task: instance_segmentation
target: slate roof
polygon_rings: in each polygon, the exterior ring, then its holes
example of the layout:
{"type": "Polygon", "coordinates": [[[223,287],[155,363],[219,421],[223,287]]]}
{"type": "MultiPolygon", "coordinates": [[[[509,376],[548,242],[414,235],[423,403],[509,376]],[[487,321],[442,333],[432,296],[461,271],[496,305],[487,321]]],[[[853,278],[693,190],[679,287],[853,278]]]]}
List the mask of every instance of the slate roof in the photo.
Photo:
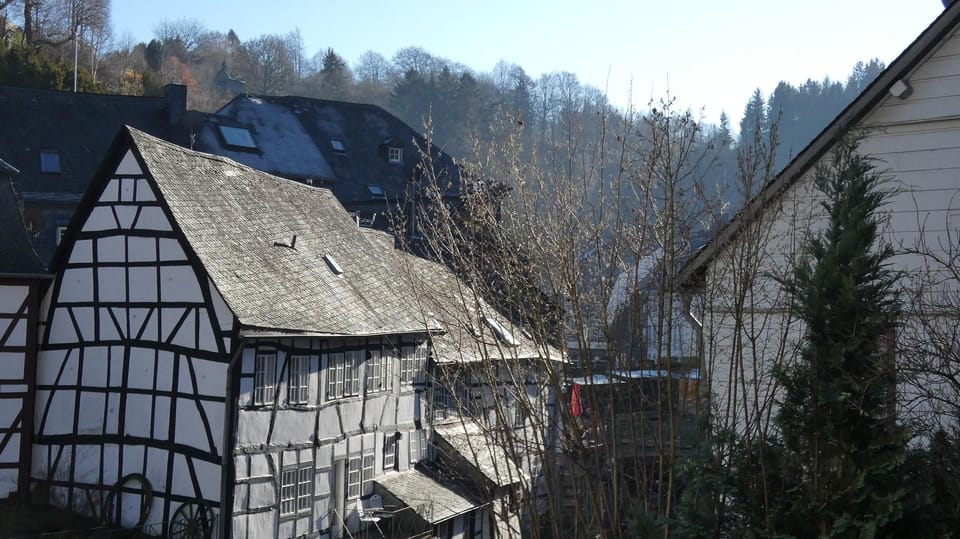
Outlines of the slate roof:
{"type": "Polygon", "coordinates": [[[39,258],[30,241],[24,226],[19,202],[10,179],[12,167],[4,167],[5,163],[0,160],[0,274],[41,274],[46,272],[46,268],[39,258]]]}
{"type": "Polygon", "coordinates": [[[425,319],[437,320],[443,329],[443,333],[433,336],[434,360],[440,364],[472,363],[490,359],[496,360],[521,359],[533,360],[540,359],[562,360],[562,352],[552,347],[543,348],[522,328],[516,326],[464,283],[446,266],[394,249],[396,256],[401,257],[399,265],[407,275],[407,280],[419,299],[420,308],[425,319]],[[503,329],[509,334],[505,337],[497,333],[503,329]]]}
{"type": "Polygon", "coordinates": [[[960,25],[960,2],[953,2],[866,88],[826,127],[774,178],[727,223],[682,267],[679,275],[680,281],[689,284],[702,273],[709,262],[739,235],[740,230],[754,220],[790,186],[802,178],[809,169],[868,114],[888,96],[891,86],[903,78],[960,25]]]}
{"type": "MultiPolygon", "coordinates": [[[[313,179],[330,188],[348,209],[358,205],[384,204],[384,196],[395,200],[403,196],[420,160],[417,146],[426,147],[423,137],[400,120],[376,105],[342,102],[292,96],[287,97],[240,95],[208,118],[197,139],[197,149],[219,155],[223,155],[252,167],[296,180],[313,179]],[[218,125],[245,127],[250,131],[257,146],[257,151],[232,149],[218,133],[218,125]],[[401,165],[388,162],[386,150],[391,146],[402,148],[403,157],[401,165]],[[341,141],[344,151],[335,151],[330,140],[341,141]],[[378,186],[383,194],[371,192],[369,186],[378,186]]],[[[448,155],[433,147],[434,166],[448,172],[456,185],[459,170],[448,155]]]]}
{"type": "Polygon", "coordinates": [[[43,226],[33,241],[44,262],[49,262],[56,246],[56,227],[66,225],[70,214],[86,191],[118,130],[124,125],[130,125],[159,137],[186,145],[189,141],[186,128],[179,124],[171,126],[169,113],[178,114],[185,105],[185,87],[178,96],[184,99],[176,104],[177,111],[168,110],[168,100],[163,97],[142,97],[77,93],[5,86],[0,86],[0,155],[20,172],[14,179],[14,185],[26,205],[61,210],[55,222],[33,223],[38,227],[43,226]],[[61,173],[42,173],[40,151],[58,151],[61,173]]]}
{"type": "Polygon", "coordinates": [[[497,486],[506,486],[519,482],[522,478],[520,470],[507,456],[504,449],[484,431],[482,427],[473,421],[465,420],[436,426],[433,433],[444,442],[463,459],[497,486]]]}
{"type": "Polygon", "coordinates": [[[143,97],[77,93],[4,86],[0,86],[0,116],[3,120],[0,130],[0,155],[21,172],[15,179],[16,188],[28,199],[32,193],[49,193],[82,195],[86,190],[119,129],[126,124],[159,137],[183,144],[188,142],[188,136],[182,128],[169,125],[164,97],[143,97]],[[39,153],[42,149],[59,151],[62,172],[58,174],[41,173],[39,153]]]}
{"type": "Polygon", "coordinates": [[[432,525],[470,511],[484,504],[472,499],[472,495],[461,485],[440,479],[433,474],[419,468],[397,473],[392,473],[374,479],[374,482],[404,504],[411,508],[432,525]]]}
{"type": "Polygon", "coordinates": [[[382,246],[363,233],[330,191],[283,179],[221,157],[193,151],[163,141],[132,128],[126,128],[135,152],[140,156],[187,242],[248,334],[373,335],[404,333],[423,333],[437,326],[425,324],[415,307],[416,299],[397,277],[392,257],[382,256],[382,246]],[[342,275],[335,274],[334,267],[342,268],[342,275]]]}

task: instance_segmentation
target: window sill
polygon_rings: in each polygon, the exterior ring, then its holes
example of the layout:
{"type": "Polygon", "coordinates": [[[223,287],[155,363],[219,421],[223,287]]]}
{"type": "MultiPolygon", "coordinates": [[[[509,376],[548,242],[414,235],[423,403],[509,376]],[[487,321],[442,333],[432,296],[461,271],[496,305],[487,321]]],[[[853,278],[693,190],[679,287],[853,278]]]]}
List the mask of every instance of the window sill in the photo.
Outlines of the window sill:
{"type": "Polygon", "coordinates": [[[311,509],[304,509],[306,510],[301,510],[294,513],[282,514],[279,515],[279,519],[281,522],[299,519],[300,518],[310,518],[312,513],[311,509]]]}

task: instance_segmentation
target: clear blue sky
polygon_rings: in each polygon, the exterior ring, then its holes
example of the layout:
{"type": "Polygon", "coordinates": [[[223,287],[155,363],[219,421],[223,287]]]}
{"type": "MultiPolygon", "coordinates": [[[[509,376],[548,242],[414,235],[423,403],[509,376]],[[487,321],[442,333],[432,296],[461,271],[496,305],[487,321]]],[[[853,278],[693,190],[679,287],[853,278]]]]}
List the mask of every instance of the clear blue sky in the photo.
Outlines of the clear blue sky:
{"type": "Polygon", "coordinates": [[[563,70],[575,73],[581,82],[601,88],[620,107],[632,102],[644,109],[650,97],[661,98],[668,88],[682,105],[704,110],[705,118],[714,122],[724,109],[736,124],[751,93],[758,86],[768,95],[780,79],[798,83],[810,78],[821,79],[826,75],[843,80],[857,61],[878,57],[888,64],[944,9],[940,0],[876,0],[868,2],[844,0],[771,1],[767,0],[695,1],[603,0],[500,0],[392,2],[375,0],[234,0],[226,3],[203,0],[112,0],[112,21],[116,39],[128,34],[136,41],[148,41],[158,20],[196,19],[212,30],[234,30],[243,41],[267,33],[284,34],[299,27],[309,56],[330,46],[353,65],[364,51],[373,50],[390,59],[398,48],[414,45],[482,72],[490,72],[500,59],[520,64],[534,80],[544,73],[563,70]]]}

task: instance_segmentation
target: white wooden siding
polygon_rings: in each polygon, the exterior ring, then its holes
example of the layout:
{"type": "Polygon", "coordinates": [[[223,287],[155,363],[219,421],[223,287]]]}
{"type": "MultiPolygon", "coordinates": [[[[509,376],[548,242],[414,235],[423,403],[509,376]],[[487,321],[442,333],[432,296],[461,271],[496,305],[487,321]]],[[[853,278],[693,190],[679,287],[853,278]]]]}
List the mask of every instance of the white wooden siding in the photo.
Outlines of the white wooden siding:
{"type": "MultiPolygon", "coordinates": [[[[745,228],[741,237],[721,251],[709,265],[704,323],[706,374],[710,379],[715,413],[742,428],[746,425],[756,426],[769,419],[775,394],[769,369],[775,362],[793,360],[800,340],[799,325],[784,318],[783,312],[787,299],[777,283],[761,276],[788,271],[804,234],[823,225],[823,217],[812,189],[812,169],[777,200],[759,221],[745,228]],[[752,286],[746,307],[756,309],[745,318],[746,326],[734,335],[732,314],[735,298],[738,257],[749,238],[759,239],[763,249],[749,257],[761,278],[752,286]]],[[[925,267],[921,259],[908,251],[922,246],[936,252],[951,230],[956,243],[960,214],[960,35],[956,31],[906,78],[914,88],[913,95],[903,100],[889,96],[860,124],[869,128],[859,150],[877,159],[879,169],[887,171],[889,188],[895,192],[884,211],[887,220],[883,235],[900,253],[893,259],[893,269],[907,272],[901,286],[914,286],[910,278],[925,267]]]]}

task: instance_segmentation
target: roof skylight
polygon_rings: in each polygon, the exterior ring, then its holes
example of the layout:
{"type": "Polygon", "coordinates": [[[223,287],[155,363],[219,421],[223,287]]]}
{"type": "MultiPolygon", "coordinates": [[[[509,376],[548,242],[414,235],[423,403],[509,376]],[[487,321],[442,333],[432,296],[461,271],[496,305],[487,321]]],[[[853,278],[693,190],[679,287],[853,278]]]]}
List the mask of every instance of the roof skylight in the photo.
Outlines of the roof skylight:
{"type": "Polygon", "coordinates": [[[368,185],[367,188],[371,195],[376,196],[383,196],[384,192],[382,188],[378,185],[372,184],[373,185],[368,185]]]}
{"type": "Polygon", "coordinates": [[[247,128],[219,125],[218,127],[221,135],[226,145],[237,148],[254,150],[258,148],[250,132],[247,128]]]}
{"type": "Polygon", "coordinates": [[[331,148],[336,152],[340,153],[345,152],[345,148],[342,141],[338,139],[331,139],[330,142],[331,148]]]}

